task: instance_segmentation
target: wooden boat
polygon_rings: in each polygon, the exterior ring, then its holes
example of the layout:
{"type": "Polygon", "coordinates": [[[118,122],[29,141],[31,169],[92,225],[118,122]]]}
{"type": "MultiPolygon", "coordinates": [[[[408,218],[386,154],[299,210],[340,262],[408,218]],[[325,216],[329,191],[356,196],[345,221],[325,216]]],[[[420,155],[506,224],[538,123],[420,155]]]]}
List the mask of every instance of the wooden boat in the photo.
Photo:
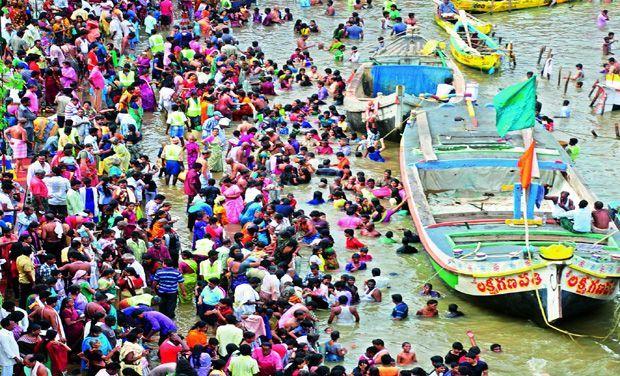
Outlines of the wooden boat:
{"type": "Polygon", "coordinates": [[[344,100],[344,107],[347,113],[347,119],[354,129],[365,132],[367,119],[373,118],[382,136],[394,141],[400,140],[403,121],[413,107],[423,106],[427,102],[422,98],[435,94],[438,85],[444,83],[446,78],[451,77],[456,94],[448,100],[455,103],[462,100],[465,87],[464,79],[456,64],[446,57],[438,42],[430,41],[411,33],[396,38],[382,49],[372,55],[369,62],[362,63],[349,79],[344,100]]]}
{"type": "MultiPolygon", "coordinates": [[[[460,9],[475,13],[502,12],[529,8],[550,6],[553,0],[452,0],[455,6],[460,9]]],[[[554,4],[560,4],[568,2],[572,0],[556,0],[554,4]]]]}
{"type": "Polygon", "coordinates": [[[551,322],[594,312],[600,304],[614,300],[617,295],[620,276],[620,235],[614,227],[606,234],[568,232],[551,219],[551,201],[544,200],[538,210],[534,204],[539,195],[533,194],[526,209],[521,211],[521,190],[517,163],[524,150],[524,138],[535,137],[541,179],[533,182],[532,187],[550,184],[549,195],[555,196],[566,190],[574,202],[584,199],[592,205],[596,198],[587,188],[565,152],[545,129],[525,130],[520,134],[511,133],[507,139],[500,139],[495,131],[495,109],[477,107],[478,127],[473,126],[466,106],[458,104],[418,113],[414,123],[406,126],[401,142],[400,157],[401,171],[414,224],[437,275],[450,287],[470,300],[507,313],[540,321],[544,317],[551,322]],[[525,247],[526,234],[522,212],[527,212],[530,252],[525,247]]]}
{"type": "MultiPolygon", "coordinates": [[[[438,11],[439,4],[443,1],[439,0],[433,0],[435,4],[435,12],[434,19],[437,25],[444,29],[446,32],[450,33],[454,28],[454,24],[459,18],[459,14],[452,23],[450,20],[443,19],[439,14],[438,11]]],[[[490,23],[479,19],[468,13],[466,13],[467,23],[472,25],[481,32],[485,34],[490,34],[494,26],[490,23]]]]}
{"type": "Polygon", "coordinates": [[[501,66],[502,60],[504,53],[500,50],[500,46],[491,38],[477,29],[471,24],[464,25],[461,21],[457,21],[450,32],[450,51],[455,60],[464,65],[477,69],[492,73],[501,66]]]}
{"type": "Polygon", "coordinates": [[[599,115],[612,111],[620,110],[620,74],[607,74],[605,77],[604,82],[596,81],[593,87],[591,94],[593,93],[594,97],[590,104],[590,107],[594,107],[594,112],[599,115]]]}

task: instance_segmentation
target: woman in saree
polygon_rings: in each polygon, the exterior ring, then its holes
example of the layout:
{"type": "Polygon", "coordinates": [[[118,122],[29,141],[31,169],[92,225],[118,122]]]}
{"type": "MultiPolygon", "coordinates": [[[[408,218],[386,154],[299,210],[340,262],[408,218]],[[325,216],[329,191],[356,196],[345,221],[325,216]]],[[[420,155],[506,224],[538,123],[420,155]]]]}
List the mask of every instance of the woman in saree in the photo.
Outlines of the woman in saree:
{"type": "Polygon", "coordinates": [[[129,151],[126,146],[114,137],[111,141],[113,145],[112,148],[116,157],[122,162],[120,166],[122,171],[125,172],[128,170],[130,162],[131,156],[129,151]]]}
{"type": "Polygon", "coordinates": [[[196,242],[201,239],[205,238],[206,232],[206,228],[208,224],[208,218],[202,210],[200,210],[195,214],[196,218],[193,224],[191,229],[193,233],[192,249],[195,249],[196,242]]]}
{"type": "Polygon", "coordinates": [[[185,152],[187,159],[187,166],[192,166],[197,161],[200,151],[200,146],[196,141],[196,137],[192,134],[188,134],[188,140],[185,145],[185,152]]]}
{"type": "Polygon", "coordinates": [[[75,308],[73,298],[67,297],[62,301],[60,309],[60,317],[61,317],[67,341],[67,345],[71,348],[71,350],[75,355],[81,351],[81,341],[84,331],[84,320],[79,317],[79,314],[75,308]]]}
{"type": "Polygon", "coordinates": [[[222,140],[219,134],[220,131],[219,128],[214,128],[209,136],[203,139],[203,143],[208,146],[209,150],[211,154],[208,159],[209,168],[211,172],[223,172],[223,149],[225,144],[222,140]]]}
{"type": "Polygon", "coordinates": [[[182,251],[181,254],[181,260],[179,260],[179,270],[182,274],[184,279],[184,283],[186,288],[187,294],[183,295],[179,295],[180,302],[183,304],[191,303],[194,299],[195,296],[194,291],[196,286],[197,278],[197,274],[198,266],[196,261],[192,257],[192,253],[188,251],[182,251]]]}
{"type": "Polygon", "coordinates": [[[93,145],[86,144],[82,150],[78,155],[80,174],[82,178],[89,178],[95,187],[98,183],[98,178],[97,159],[93,152],[93,145]]]}
{"type": "Polygon", "coordinates": [[[76,72],[69,62],[65,61],[62,65],[61,72],[60,82],[63,88],[72,88],[72,85],[78,82],[78,77],[76,72]]]}
{"type": "Polygon", "coordinates": [[[150,76],[149,71],[147,67],[143,74],[140,75],[138,79],[138,86],[141,94],[142,102],[142,107],[144,111],[151,112],[155,110],[157,102],[155,96],[154,92],[151,86],[151,81],[149,77],[150,76]]]}
{"type": "Polygon", "coordinates": [[[224,206],[225,207],[229,223],[234,224],[239,223],[239,218],[241,213],[244,208],[243,198],[241,197],[242,191],[236,184],[232,184],[231,178],[224,178],[222,184],[221,190],[226,200],[224,206]]]}

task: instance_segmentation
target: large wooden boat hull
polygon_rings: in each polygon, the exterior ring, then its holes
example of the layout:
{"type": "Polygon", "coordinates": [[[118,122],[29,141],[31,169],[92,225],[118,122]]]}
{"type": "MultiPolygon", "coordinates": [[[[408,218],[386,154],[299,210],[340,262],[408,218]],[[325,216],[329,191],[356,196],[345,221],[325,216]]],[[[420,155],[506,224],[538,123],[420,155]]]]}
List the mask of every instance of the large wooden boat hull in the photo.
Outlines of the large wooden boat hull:
{"type": "MultiPolygon", "coordinates": [[[[467,22],[472,25],[485,34],[490,34],[493,28],[493,24],[483,21],[472,16],[466,13],[467,18],[467,22]]],[[[440,0],[435,0],[435,10],[434,19],[436,24],[449,33],[454,27],[454,23],[441,18],[437,11],[440,0]]]]}
{"type": "MultiPolygon", "coordinates": [[[[413,87],[419,82],[430,82],[421,72],[420,76],[414,75],[401,76],[397,79],[390,79],[389,90],[375,90],[375,84],[372,72],[375,67],[390,69],[397,69],[409,67],[431,67],[430,69],[440,69],[451,75],[456,93],[449,101],[455,104],[463,100],[465,85],[464,78],[458,67],[452,60],[446,58],[442,51],[442,59],[426,55],[420,56],[408,54],[411,49],[404,44],[402,48],[386,46],[387,53],[369,62],[361,64],[349,77],[344,97],[344,106],[349,123],[355,131],[366,132],[366,125],[369,115],[374,118],[381,135],[389,140],[399,142],[403,129],[412,109],[425,105],[425,101],[419,97],[422,93],[407,93],[408,86],[413,87]],[[368,108],[376,108],[376,112],[370,113],[368,108]]],[[[417,39],[426,42],[423,38],[416,36],[417,39]]],[[[413,38],[408,35],[400,38],[413,38]]],[[[434,92],[424,94],[436,94],[434,92]]]]}
{"type": "MultiPolygon", "coordinates": [[[[500,12],[548,6],[552,3],[552,0],[453,0],[453,2],[458,9],[462,9],[470,12],[477,13],[500,12]]],[[[572,0],[557,0],[555,4],[560,4],[568,2],[572,0]]]]}
{"type": "MultiPolygon", "coordinates": [[[[421,181],[431,184],[435,182],[437,171],[447,171],[452,180],[445,181],[448,189],[456,189],[463,177],[458,171],[476,166],[489,166],[511,174],[510,169],[515,169],[520,151],[504,152],[511,157],[495,160],[488,156],[495,151],[480,149],[482,137],[473,143],[476,148],[466,152],[454,146],[458,139],[465,140],[478,136],[473,132],[450,131],[458,126],[451,123],[455,116],[465,117],[466,110],[452,108],[444,114],[434,111],[436,119],[441,119],[448,125],[435,129],[430,126],[426,115],[419,113],[415,125],[407,125],[401,140],[400,156],[401,178],[406,191],[410,213],[421,242],[438,276],[447,286],[471,300],[511,315],[533,319],[539,323],[560,321],[593,312],[595,307],[615,299],[618,294],[620,279],[620,263],[613,258],[594,259],[590,249],[604,249],[612,255],[619,252],[620,239],[612,232],[607,236],[593,233],[581,234],[571,233],[557,226],[552,219],[545,226],[529,229],[531,247],[570,242],[581,248],[568,258],[556,261],[540,258],[523,251],[526,237],[523,227],[510,227],[504,222],[513,216],[511,212],[505,214],[480,207],[477,215],[452,213],[447,218],[437,213],[437,205],[429,202],[427,189],[421,181]],[[474,255],[481,249],[490,254],[481,261],[457,255],[454,248],[459,248],[462,255],[474,255]],[[478,158],[455,159],[455,155],[468,152],[477,153],[478,158]],[[516,250],[517,258],[500,256],[516,250]],[[439,140],[445,140],[446,144],[432,145],[439,140]]],[[[563,176],[581,198],[593,203],[597,199],[586,188],[579,175],[568,162],[568,157],[558,148],[559,155],[552,154],[544,161],[539,162],[541,169],[554,176],[563,176]],[[552,160],[560,157],[562,162],[552,160]]],[[[540,145],[558,145],[552,136],[547,134],[540,145]]],[[[487,112],[481,119],[493,118],[487,112]]],[[[488,140],[494,139],[492,133],[488,133],[488,140]]],[[[549,153],[547,148],[539,151],[549,153]]],[[[482,174],[485,180],[491,177],[482,174]]]]}

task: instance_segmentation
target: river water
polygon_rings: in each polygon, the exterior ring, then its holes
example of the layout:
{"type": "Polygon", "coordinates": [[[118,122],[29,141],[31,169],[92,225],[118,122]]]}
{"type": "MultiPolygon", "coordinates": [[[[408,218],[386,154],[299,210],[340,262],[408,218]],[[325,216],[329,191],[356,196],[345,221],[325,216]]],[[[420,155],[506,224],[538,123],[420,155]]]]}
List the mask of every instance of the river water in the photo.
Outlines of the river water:
{"type": "MultiPolygon", "coordinates": [[[[363,238],[375,258],[370,267],[380,266],[384,275],[390,274],[392,282],[390,292],[384,292],[384,302],[380,304],[364,304],[360,305],[361,325],[352,327],[336,327],[341,333],[341,341],[349,350],[344,365],[350,370],[373,338],[383,338],[393,357],[399,352],[402,341],[410,341],[422,368],[430,369],[430,356],[445,355],[453,341],[460,341],[468,348],[467,330],[473,330],[493,375],[590,375],[620,372],[620,344],[617,331],[611,340],[582,339],[572,340],[567,336],[524,320],[513,318],[482,309],[454,295],[436,277],[429,280],[442,294],[439,309],[445,312],[449,303],[456,303],[467,316],[457,320],[421,320],[414,318],[401,322],[393,322],[388,318],[392,308],[388,294],[401,293],[413,313],[424,305],[426,299],[419,296],[420,286],[435,274],[424,254],[401,256],[395,253],[396,246],[380,246],[374,240],[363,238]],[[486,351],[492,343],[501,343],[505,353],[497,354],[486,351]]],[[[543,114],[557,115],[564,99],[572,101],[573,117],[556,121],[556,135],[559,140],[578,137],[582,146],[582,154],[576,165],[587,183],[604,202],[620,198],[615,174],[620,168],[612,161],[617,158],[620,142],[614,139],[613,125],[620,121],[620,113],[597,116],[590,114],[588,93],[604,60],[601,54],[602,37],[608,32],[596,29],[596,17],[601,4],[584,2],[548,9],[544,8],[479,16],[497,25],[498,34],[505,42],[513,40],[517,61],[516,70],[505,69],[491,76],[462,66],[467,81],[474,80],[480,83],[480,95],[489,99],[501,89],[524,78],[527,71],[540,71],[536,64],[540,47],[552,48],[555,56],[555,71],[551,82],[539,81],[538,97],[543,104],[543,114]],[[570,84],[566,98],[557,86],[557,71],[561,65],[566,73],[579,62],[585,66],[586,81],[583,90],[579,92],[570,84]],[[594,129],[600,137],[595,139],[589,133],[594,129]]],[[[268,57],[281,64],[294,50],[293,22],[269,28],[252,25],[234,32],[243,50],[254,40],[258,41],[268,57]]],[[[344,2],[338,1],[336,17],[324,17],[324,6],[302,9],[293,1],[258,1],[259,8],[276,5],[290,8],[295,19],[316,20],[322,32],[309,38],[310,45],[321,41],[328,45],[334,28],[350,14],[344,2]]],[[[603,336],[610,330],[615,302],[582,319],[563,324],[564,328],[579,333],[603,336]]],[[[410,12],[416,13],[423,36],[433,39],[448,39],[434,23],[432,17],[433,8],[431,0],[399,1],[403,16],[410,12]]],[[[352,45],[357,45],[364,59],[376,44],[377,36],[389,34],[380,30],[380,7],[359,11],[366,21],[364,42],[347,42],[347,57],[352,45]]],[[[165,126],[157,112],[145,122],[143,149],[154,161],[161,142],[165,141],[165,126]]],[[[398,174],[397,144],[390,144],[386,151],[387,163],[380,164],[352,159],[354,171],[363,170],[370,176],[379,178],[386,167],[398,174]]],[[[161,187],[162,191],[174,205],[174,215],[184,219],[185,198],[180,187],[161,187]]],[[[398,238],[404,228],[413,229],[413,224],[408,217],[397,217],[388,225],[380,225],[379,231],[393,230],[398,238]]],[[[335,66],[331,54],[313,48],[311,54],[320,70],[335,66]]],[[[182,307],[178,320],[182,333],[194,323],[193,307],[182,307]]],[[[341,266],[350,255],[343,247],[344,239],[341,231],[333,230],[341,266]]],[[[294,192],[302,208],[309,209],[302,203],[311,198],[314,186],[295,187],[294,192]]],[[[281,95],[274,100],[284,103],[311,93],[296,87],[293,91],[281,95]]],[[[606,5],[613,17],[608,29],[620,34],[617,5],[606,5]]],[[[319,208],[335,221],[339,213],[327,204],[319,208]]],[[[355,66],[349,63],[337,65],[346,78],[355,66]]],[[[356,275],[358,287],[370,276],[370,272],[360,272],[356,275]]],[[[180,232],[188,239],[184,224],[179,224],[180,232]]],[[[306,251],[302,264],[305,272],[308,256],[306,251]]]]}

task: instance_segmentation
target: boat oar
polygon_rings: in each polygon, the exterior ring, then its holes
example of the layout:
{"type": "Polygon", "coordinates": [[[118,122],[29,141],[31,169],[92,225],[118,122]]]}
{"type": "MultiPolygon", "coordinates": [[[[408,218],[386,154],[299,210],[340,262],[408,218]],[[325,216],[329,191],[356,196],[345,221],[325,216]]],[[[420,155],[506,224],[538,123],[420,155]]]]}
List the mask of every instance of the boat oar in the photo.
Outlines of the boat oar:
{"type": "Polygon", "coordinates": [[[468,27],[467,17],[465,11],[461,9],[460,11],[459,9],[460,20],[462,23],[464,27],[468,44],[471,48],[472,46],[472,44],[470,35],[468,27]]]}

